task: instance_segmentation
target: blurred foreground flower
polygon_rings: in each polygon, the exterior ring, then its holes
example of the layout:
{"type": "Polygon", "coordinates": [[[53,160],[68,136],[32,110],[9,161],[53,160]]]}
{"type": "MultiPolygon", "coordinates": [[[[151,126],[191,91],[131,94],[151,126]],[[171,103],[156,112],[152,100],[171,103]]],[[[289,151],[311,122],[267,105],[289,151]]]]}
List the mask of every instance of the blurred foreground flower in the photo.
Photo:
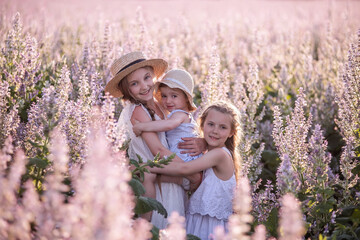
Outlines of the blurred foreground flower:
{"type": "Polygon", "coordinates": [[[282,197],[281,204],[280,215],[279,230],[278,228],[280,238],[278,240],[299,240],[303,239],[303,237],[306,231],[305,230],[304,223],[302,219],[302,214],[300,208],[300,203],[292,194],[288,193],[282,197]]]}

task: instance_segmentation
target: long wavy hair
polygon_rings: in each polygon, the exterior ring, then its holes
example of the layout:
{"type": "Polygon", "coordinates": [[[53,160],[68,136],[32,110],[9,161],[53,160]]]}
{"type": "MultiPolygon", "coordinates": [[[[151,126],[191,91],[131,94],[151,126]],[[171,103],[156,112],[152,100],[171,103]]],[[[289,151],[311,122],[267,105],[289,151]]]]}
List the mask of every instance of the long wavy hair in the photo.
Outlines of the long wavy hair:
{"type": "Polygon", "coordinates": [[[241,158],[237,148],[239,146],[242,133],[240,122],[240,114],[237,108],[232,104],[228,102],[223,101],[219,101],[210,105],[205,108],[200,117],[200,127],[202,132],[204,128],[204,123],[208,115],[210,110],[215,110],[221,113],[229,115],[231,120],[231,132],[232,136],[231,136],[225,141],[225,145],[230,152],[231,152],[235,170],[235,176],[237,181],[240,177],[241,165],[241,158]]]}
{"type": "MultiPolygon", "coordinates": [[[[155,120],[155,114],[154,110],[150,109],[145,102],[142,102],[134,98],[129,89],[129,85],[127,80],[128,76],[132,73],[130,73],[121,80],[118,85],[118,89],[120,90],[123,95],[123,98],[121,98],[125,101],[130,101],[131,103],[138,104],[142,104],[148,111],[153,121],[155,120]]],[[[154,77],[154,71],[153,67],[149,66],[142,67],[150,71],[154,77]]],[[[137,68],[135,71],[138,70],[137,68]]]]}

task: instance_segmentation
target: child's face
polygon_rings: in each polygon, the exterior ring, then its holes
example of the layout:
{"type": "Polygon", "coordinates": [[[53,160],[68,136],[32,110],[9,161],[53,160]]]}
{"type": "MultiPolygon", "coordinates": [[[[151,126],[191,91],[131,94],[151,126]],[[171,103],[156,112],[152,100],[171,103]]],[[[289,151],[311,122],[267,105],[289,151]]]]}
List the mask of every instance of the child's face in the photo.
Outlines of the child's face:
{"type": "Polygon", "coordinates": [[[153,81],[154,77],[154,73],[148,68],[139,68],[127,76],[127,79],[130,93],[131,93],[133,98],[140,101],[144,102],[148,101],[153,98],[153,91],[154,83],[153,81]]]}
{"type": "Polygon", "coordinates": [[[188,107],[187,98],[184,92],[180,89],[167,87],[168,86],[164,86],[160,88],[161,96],[161,102],[164,107],[170,112],[176,109],[180,109],[185,111],[189,111],[188,107]]]}
{"type": "Polygon", "coordinates": [[[225,142],[228,138],[232,136],[231,125],[231,120],[230,115],[222,113],[216,110],[212,109],[208,112],[208,114],[204,122],[203,129],[204,138],[208,145],[208,149],[210,150],[216,148],[223,147],[225,146],[225,142]]]}

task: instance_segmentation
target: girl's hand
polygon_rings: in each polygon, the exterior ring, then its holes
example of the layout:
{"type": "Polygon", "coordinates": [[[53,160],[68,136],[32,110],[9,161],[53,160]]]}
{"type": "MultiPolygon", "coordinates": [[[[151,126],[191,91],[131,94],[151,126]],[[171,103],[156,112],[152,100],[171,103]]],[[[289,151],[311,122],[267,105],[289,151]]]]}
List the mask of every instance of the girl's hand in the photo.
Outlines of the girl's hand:
{"type": "Polygon", "coordinates": [[[201,173],[197,173],[190,176],[190,177],[188,175],[187,178],[189,177],[190,178],[189,180],[190,182],[189,188],[190,192],[195,192],[196,190],[200,185],[202,181],[203,177],[203,172],[199,172],[201,173]]]}
{"type": "Polygon", "coordinates": [[[134,133],[137,137],[141,135],[142,131],[140,128],[140,124],[141,124],[139,121],[135,120],[135,124],[134,124],[132,129],[134,133]]]}
{"type": "Polygon", "coordinates": [[[181,142],[178,144],[178,148],[180,149],[184,149],[186,150],[180,152],[183,154],[188,152],[190,156],[196,156],[202,153],[207,149],[207,145],[206,141],[202,138],[185,137],[181,139],[185,142],[181,142]]]}

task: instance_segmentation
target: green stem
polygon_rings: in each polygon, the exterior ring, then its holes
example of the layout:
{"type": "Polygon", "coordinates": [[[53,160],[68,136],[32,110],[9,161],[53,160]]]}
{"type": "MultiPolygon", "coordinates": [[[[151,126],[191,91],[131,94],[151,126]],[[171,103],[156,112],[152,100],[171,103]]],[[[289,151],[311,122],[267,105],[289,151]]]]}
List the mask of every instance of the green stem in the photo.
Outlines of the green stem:
{"type": "Polygon", "coordinates": [[[38,186],[41,173],[41,169],[36,167],[34,167],[38,170],[35,184],[35,186],[38,191],[39,193],[40,191],[39,186],[38,186]]]}

